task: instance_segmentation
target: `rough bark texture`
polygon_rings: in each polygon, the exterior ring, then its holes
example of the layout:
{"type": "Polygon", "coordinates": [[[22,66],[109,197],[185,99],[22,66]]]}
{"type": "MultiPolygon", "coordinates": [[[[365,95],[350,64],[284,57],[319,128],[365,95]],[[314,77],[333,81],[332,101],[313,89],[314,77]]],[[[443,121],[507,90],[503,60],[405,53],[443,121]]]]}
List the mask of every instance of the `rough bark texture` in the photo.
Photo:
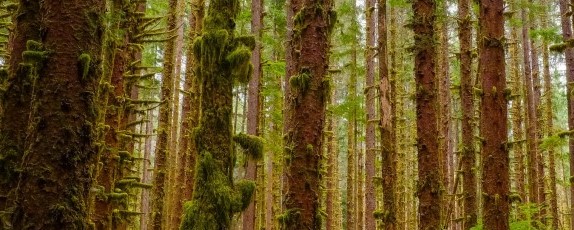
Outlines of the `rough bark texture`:
{"type": "Polygon", "coordinates": [[[526,96],[525,99],[527,120],[526,125],[527,138],[526,140],[527,144],[528,162],[527,160],[528,176],[528,183],[529,195],[528,200],[529,202],[538,204],[539,199],[538,188],[538,165],[537,140],[538,138],[536,134],[536,109],[534,103],[534,91],[532,83],[532,69],[529,30],[527,19],[527,13],[525,9],[522,9],[521,16],[523,22],[522,35],[522,43],[524,58],[524,84],[526,96]]]}
{"type": "Polygon", "coordinates": [[[292,43],[289,51],[292,55],[295,73],[289,76],[290,89],[286,97],[286,126],[285,141],[286,173],[285,210],[280,219],[282,229],[317,229],[321,227],[319,208],[320,160],[322,149],[322,135],[325,112],[325,107],[330,89],[329,82],[326,78],[328,65],[329,39],[332,27],[335,22],[335,14],[332,10],[333,1],[291,0],[288,7],[295,13],[292,36],[290,38],[292,43]]]}
{"type": "Polygon", "coordinates": [[[185,202],[191,200],[193,191],[193,185],[197,155],[195,143],[193,139],[193,129],[199,124],[200,102],[200,95],[201,91],[199,79],[194,70],[197,62],[193,54],[193,43],[195,39],[201,31],[201,22],[203,18],[203,12],[204,4],[203,0],[191,0],[189,3],[191,11],[188,18],[189,28],[187,40],[185,73],[184,92],[182,104],[181,133],[179,143],[179,151],[182,155],[179,172],[176,180],[182,183],[179,188],[181,196],[179,199],[180,204],[176,207],[174,215],[176,215],[176,223],[180,223],[183,210],[183,206],[185,202]]]}
{"type": "MultiPolygon", "coordinates": [[[[36,84],[36,78],[28,77],[29,73],[19,64],[23,62],[22,53],[27,50],[26,45],[27,41],[40,41],[41,37],[40,26],[40,4],[36,1],[27,1],[19,0],[18,16],[13,19],[14,28],[9,41],[9,52],[11,57],[8,62],[8,73],[6,90],[2,96],[0,134],[0,211],[6,211],[6,214],[0,214],[0,217],[7,218],[11,212],[10,205],[6,202],[10,194],[10,190],[16,187],[19,175],[19,167],[15,167],[21,164],[21,160],[27,145],[31,142],[26,136],[27,128],[31,121],[31,116],[22,116],[23,108],[30,108],[32,104],[34,88],[36,84]]],[[[7,223],[0,223],[0,227],[8,228],[7,223]]]]}
{"type": "Polygon", "coordinates": [[[101,111],[96,101],[101,71],[98,65],[101,60],[102,23],[98,20],[104,9],[104,1],[96,0],[66,2],[46,1],[35,4],[22,1],[23,11],[29,6],[33,15],[24,14],[17,22],[11,52],[13,72],[8,90],[23,90],[23,100],[6,101],[6,104],[23,103],[11,106],[18,115],[30,119],[15,125],[20,127],[7,126],[8,118],[2,121],[4,127],[13,127],[12,131],[16,134],[26,133],[26,139],[14,139],[12,143],[2,144],[2,148],[10,150],[15,147],[23,147],[19,153],[15,148],[12,153],[22,158],[20,173],[17,177],[18,186],[14,188],[8,197],[7,202],[15,205],[8,210],[11,216],[6,219],[1,227],[11,226],[12,229],[85,229],[90,226],[88,212],[89,195],[97,160],[97,117],[101,111]],[[24,79],[33,85],[33,92],[19,85],[24,79]],[[43,21],[35,21],[35,16],[42,17],[43,21]],[[33,37],[40,32],[42,37],[33,37]],[[29,101],[26,92],[31,92],[29,101]],[[30,33],[21,36],[17,33],[30,33]]]}
{"type": "Polygon", "coordinates": [[[413,4],[414,17],[413,21],[414,39],[415,71],[416,85],[417,134],[418,136],[417,146],[418,152],[418,179],[417,195],[419,199],[419,229],[441,229],[442,191],[440,166],[438,149],[439,147],[437,133],[439,132],[438,127],[437,95],[436,88],[437,81],[435,73],[436,61],[437,54],[435,40],[436,5],[434,0],[416,0],[413,4]]]}
{"type": "Polygon", "coordinates": [[[251,156],[262,156],[262,143],[257,139],[248,135],[238,135],[232,138],[232,113],[233,85],[235,81],[243,83],[248,82],[253,70],[250,60],[251,52],[255,45],[254,37],[235,37],[235,20],[240,10],[239,0],[215,0],[210,2],[208,14],[203,23],[202,35],[195,40],[193,47],[193,52],[198,63],[196,73],[201,80],[202,93],[201,98],[201,112],[199,125],[194,131],[194,137],[198,154],[198,162],[195,175],[193,198],[191,202],[186,203],[185,214],[180,229],[204,229],[208,230],[229,229],[234,214],[243,210],[249,205],[255,188],[254,181],[244,181],[234,182],[232,175],[236,156],[233,150],[232,139],[236,141],[251,156]]]}
{"type": "MultiPolygon", "coordinates": [[[[366,67],[365,98],[366,120],[365,145],[366,151],[364,164],[366,181],[365,179],[364,202],[365,206],[364,225],[361,217],[359,220],[359,226],[363,226],[367,229],[376,229],[376,224],[374,214],[376,207],[375,187],[373,179],[375,175],[376,133],[376,126],[379,121],[376,117],[376,110],[375,103],[377,95],[377,86],[375,82],[375,61],[376,55],[374,47],[376,46],[375,35],[377,30],[376,25],[377,15],[375,10],[376,0],[366,0],[366,44],[365,55],[366,67]]],[[[361,207],[358,213],[362,213],[363,209],[361,207]]],[[[362,204],[364,200],[360,200],[359,203],[362,204]]],[[[359,195],[363,196],[361,190],[359,195]]],[[[362,179],[362,174],[360,178],[362,179]]]]}
{"type": "Polygon", "coordinates": [[[509,164],[507,136],[507,99],[505,95],[506,84],[504,54],[504,21],[503,14],[504,8],[502,0],[481,1],[479,23],[481,34],[479,42],[479,60],[480,64],[479,73],[482,83],[481,123],[480,129],[483,140],[481,151],[483,170],[482,175],[483,213],[484,229],[509,229],[509,222],[509,164]]]}
{"type": "Polygon", "coordinates": [[[475,164],[474,131],[473,120],[474,122],[474,110],[472,72],[472,28],[470,10],[470,0],[458,0],[459,29],[460,55],[461,87],[460,92],[462,116],[461,124],[462,140],[462,151],[461,159],[462,169],[463,191],[463,203],[464,207],[463,216],[464,217],[462,228],[467,229],[477,224],[477,214],[476,187],[475,164]]]}
{"type": "MultiPolygon", "coordinates": [[[[568,122],[568,126],[570,130],[574,130],[574,94],[570,93],[574,91],[574,49],[568,46],[564,51],[565,56],[567,88],[567,92],[568,122]]],[[[561,21],[562,35],[563,40],[567,41],[573,38],[572,33],[572,22],[569,17],[567,13],[570,10],[569,5],[570,2],[566,0],[560,0],[559,4],[560,8],[561,21]]],[[[569,154],[570,178],[574,178],[574,138],[571,134],[569,137],[569,154]]],[[[571,229],[574,229],[574,215],[570,215],[570,223],[571,229]]],[[[574,186],[570,186],[570,198],[574,197],[574,186]]],[[[570,213],[574,213],[574,202],[570,202],[570,213]]]]}
{"type": "Polygon", "coordinates": [[[169,169],[168,160],[170,153],[170,134],[173,105],[172,101],[173,97],[173,83],[175,60],[175,38],[177,31],[177,16],[176,14],[179,0],[170,0],[167,21],[167,28],[169,39],[165,45],[164,58],[161,87],[161,95],[162,103],[159,110],[156,149],[155,155],[153,188],[151,193],[152,199],[151,208],[150,229],[156,230],[165,229],[167,216],[164,216],[166,196],[166,190],[168,184],[166,182],[169,169]]]}
{"type": "MultiPolygon", "coordinates": [[[[247,134],[257,136],[259,135],[260,111],[261,104],[260,103],[260,87],[262,75],[261,54],[261,41],[263,22],[263,0],[252,0],[251,11],[252,15],[251,22],[251,31],[256,39],[255,47],[252,53],[251,62],[253,65],[253,73],[248,85],[247,106],[247,134]]],[[[252,201],[243,213],[243,230],[255,230],[255,201],[252,201]]],[[[249,158],[247,161],[245,179],[254,180],[257,178],[257,159],[249,158]]]]}
{"type": "MultiPolygon", "coordinates": [[[[329,112],[326,127],[327,129],[325,135],[327,155],[327,167],[326,198],[325,202],[326,210],[326,226],[325,224],[327,230],[337,230],[337,215],[336,211],[337,203],[337,199],[338,175],[336,174],[336,170],[338,158],[335,130],[336,130],[335,120],[333,114],[329,112]]],[[[332,93],[331,95],[332,99],[334,97],[332,93]]],[[[330,103],[332,106],[333,102],[330,103]]]]}
{"type": "MultiPolygon", "coordinates": [[[[386,0],[378,0],[378,61],[379,77],[380,81],[379,85],[380,107],[380,133],[382,153],[382,167],[383,207],[382,224],[384,230],[392,230],[397,229],[396,222],[395,190],[397,178],[396,157],[396,152],[394,144],[395,138],[393,137],[395,132],[394,128],[393,119],[392,99],[391,82],[387,60],[387,28],[386,15],[387,13],[386,0]]],[[[374,204],[375,198],[367,198],[367,202],[373,199],[373,209],[376,208],[374,204]]],[[[372,182],[373,178],[367,178],[367,185],[372,182]]],[[[367,224],[369,224],[368,218],[372,213],[367,211],[367,224]]],[[[367,227],[367,229],[375,229],[374,223],[371,227],[367,227]]],[[[369,208],[369,202],[366,207],[369,208]]],[[[367,191],[370,189],[367,186],[367,191]]]]}
{"type": "MultiPolygon", "coordinates": [[[[356,193],[357,181],[356,175],[357,167],[357,149],[356,151],[357,143],[357,119],[358,105],[353,103],[347,115],[347,156],[346,201],[346,229],[353,230],[357,228],[357,222],[356,218],[357,208],[357,197],[356,193]]],[[[358,42],[358,34],[352,34],[353,38],[351,44],[351,65],[350,76],[347,83],[348,91],[347,100],[355,102],[357,101],[357,75],[358,67],[357,69],[358,62],[357,58],[358,42]]],[[[356,17],[357,13],[357,9],[353,7],[351,26],[357,31],[359,26],[356,17]]]]}

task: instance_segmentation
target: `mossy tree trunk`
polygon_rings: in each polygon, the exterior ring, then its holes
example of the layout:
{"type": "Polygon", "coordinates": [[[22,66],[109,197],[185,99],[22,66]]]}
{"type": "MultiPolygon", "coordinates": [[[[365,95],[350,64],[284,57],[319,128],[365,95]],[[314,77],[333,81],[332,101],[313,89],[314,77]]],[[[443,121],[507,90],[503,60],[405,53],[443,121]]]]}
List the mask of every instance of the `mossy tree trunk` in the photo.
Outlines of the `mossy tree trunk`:
{"type": "MultiPolygon", "coordinates": [[[[8,61],[8,70],[2,69],[1,73],[3,77],[2,84],[6,86],[6,90],[2,96],[0,129],[0,211],[6,211],[6,214],[0,214],[0,216],[7,218],[12,211],[7,200],[11,190],[16,187],[18,180],[19,174],[22,157],[30,141],[27,137],[27,128],[31,121],[31,116],[22,116],[24,108],[30,108],[32,104],[34,88],[37,78],[29,77],[29,74],[21,63],[23,63],[23,58],[22,53],[27,50],[27,41],[40,41],[41,36],[40,25],[40,4],[36,1],[27,1],[21,0],[17,12],[18,16],[13,19],[14,28],[11,34],[8,50],[11,57],[8,61]]],[[[6,223],[0,223],[1,228],[6,223]]]]}
{"type": "Polygon", "coordinates": [[[332,10],[333,2],[329,0],[323,1],[299,0],[291,0],[289,6],[294,14],[294,26],[292,36],[288,38],[292,41],[292,46],[288,48],[293,57],[295,74],[289,76],[290,89],[287,95],[285,115],[287,120],[285,130],[286,178],[285,211],[280,218],[282,229],[317,229],[321,228],[319,204],[319,186],[321,178],[320,163],[322,148],[322,134],[325,115],[325,107],[330,89],[327,77],[329,42],[330,34],[336,19],[335,14],[332,10]]]}
{"type": "Polygon", "coordinates": [[[482,82],[482,95],[480,131],[483,139],[481,151],[483,166],[482,176],[483,210],[484,229],[509,229],[509,170],[507,114],[507,98],[505,94],[506,89],[504,41],[504,20],[503,16],[504,8],[502,0],[495,1],[481,1],[479,5],[480,9],[479,24],[481,32],[479,43],[479,76],[482,82]]]}
{"type": "Polygon", "coordinates": [[[353,5],[351,27],[353,32],[351,44],[351,65],[350,76],[347,82],[348,92],[346,100],[350,100],[352,102],[347,117],[347,176],[346,180],[347,184],[346,193],[346,228],[350,230],[355,230],[357,227],[357,196],[356,192],[357,182],[357,153],[356,149],[357,145],[357,114],[358,110],[357,97],[357,77],[358,67],[357,52],[359,44],[358,43],[359,38],[357,32],[359,29],[359,24],[356,18],[358,14],[355,6],[356,1],[352,1],[353,5]]]}
{"type": "Polygon", "coordinates": [[[165,204],[167,200],[166,193],[168,183],[166,183],[169,167],[170,147],[171,121],[173,106],[172,100],[173,98],[173,83],[175,60],[175,39],[177,31],[177,9],[179,0],[170,0],[167,19],[167,26],[166,31],[169,38],[165,45],[161,89],[161,97],[162,103],[159,110],[156,149],[155,153],[153,186],[151,196],[151,214],[149,228],[155,230],[165,229],[166,219],[165,213],[166,209],[165,204]]]}
{"type": "MultiPolygon", "coordinates": [[[[383,205],[382,210],[385,210],[382,219],[382,225],[385,230],[393,230],[397,228],[396,218],[397,214],[395,202],[395,190],[397,178],[397,168],[395,143],[396,139],[394,137],[395,133],[393,120],[395,111],[392,107],[392,97],[391,82],[387,60],[387,24],[386,17],[387,13],[386,0],[378,0],[378,53],[379,75],[380,81],[379,85],[380,107],[380,140],[382,151],[381,153],[382,157],[383,199],[383,205]]],[[[367,178],[367,183],[373,183],[371,178],[367,178]]],[[[373,213],[367,212],[367,217],[373,216],[373,213]]],[[[366,229],[376,229],[374,225],[366,229]]],[[[367,202],[372,198],[367,198],[367,202]]]]}
{"type": "Polygon", "coordinates": [[[435,29],[436,13],[436,3],[432,0],[416,0],[412,5],[414,13],[413,23],[414,37],[415,74],[416,80],[416,99],[418,147],[418,174],[419,178],[417,192],[419,200],[419,214],[420,218],[419,229],[441,229],[442,194],[441,176],[439,157],[439,141],[437,136],[438,131],[438,113],[437,109],[438,103],[436,88],[437,80],[435,70],[437,53],[435,29]]]}
{"type": "MultiPolygon", "coordinates": [[[[560,0],[559,2],[561,22],[562,36],[563,40],[567,41],[573,38],[572,31],[572,22],[567,14],[570,10],[569,5],[569,1],[565,0],[560,0]]],[[[567,92],[572,92],[574,89],[574,49],[568,46],[564,51],[565,58],[566,72],[565,72],[567,83],[567,92]]],[[[574,95],[571,93],[567,93],[568,123],[569,130],[574,130],[574,95]]],[[[574,138],[571,134],[568,139],[569,139],[569,156],[570,178],[574,178],[574,138]]],[[[570,215],[570,223],[571,229],[574,228],[574,215],[570,215]]],[[[574,197],[574,186],[570,186],[570,198],[574,197]]],[[[574,213],[574,202],[570,202],[570,213],[574,213]]]]}
{"type": "Polygon", "coordinates": [[[181,229],[203,229],[208,230],[229,229],[233,214],[242,211],[249,205],[255,186],[252,181],[244,181],[234,182],[232,177],[235,158],[232,143],[232,139],[242,146],[248,155],[259,160],[262,156],[262,144],[259,139],[250,135],[239,135],[232,138],[232,91],[234,82],[238,81],[244,83],[248,82],[254,67],[250,64],[251,52],[255,45],[254,37],[235,37],[235,20],[239,12],[239,0],[217,0],[210,2],[208,14],[203,23],[202,35],[196,38],[193,47],[197,63],[196,74],[201,80],[201,113],[199,126],[194,130],[194,137],[198,154],[194,189],[192,201],[186,204],[184,217],[182,222],[181,229]]]}
{"type": "Polygon", "coordinates": [[[191,11],[188,19],[189,29],[187,40],[184,91],[182,104],[181,131],[179,138],[179,151],[181,155],[180,162],[176,181],[181,184],[175,188],[180,190],[178,200],[179,204],[175,208],[174,215],[176,215],[175,223],[180,223],[183,212],[183,206],[185,202],[191,200],[193,191],[193,185],[197,155],[197,150],[193,136],[193,129],[199,124],[200,100],[200,95],[201,91],[199,78],[193,69],[198,63],[193,54],[193,43],[195,39],[201,31],[203,18],[204,4],[204,0],[191,0],[189,3],[191,11]]]}
{"type": "MultiPolygon", "coordinates": [[[[260,96],[262,74],[261,53],[262,49],[261,42],[263,23],[263,0],[252,0],[251,11],[252,15],[251,22],[251,31],[254,35],[256,39],[255,47],[252,53],[251,62],[253,65],[253,73],[248,85],[247,106],[247,134],[256,136],[260,135],[259,127],[260,121],[260,111],[261,105],[260,101],[261,95],[260,96]]],[[[243,230],[255,230],[255,202],[251,202],[247,208],[243,213],[243,230]]],[[[254,180],[258,177],[257,168],[257,159],[252,158],[248,158],[245,173],[245,178],[249,180],[254,180]]]]}
{"type": "Polygon", "coordinates": [[[460,55],[460,76],[461,87],[460,92],[462,115],[461,125],[462,139],[462,149],[461,156],[463,188],[463,204],[464,208],[463,215],[464,216],[462,228],[467,229],[477,224],[477,213],[476,190],[474,134],[474,129],[473,125],[474,117],[474,109],[472,73],[472,36],[470,8],[470,0],[459,0],[458,5],[459,13],[458,17],[459,27],[460,55]]]}
{"type": "MultiPolygon", "coordinates": [[[[90,190],[96,168],[96,161],[98,152],[97,141],[98,116],[101,111],[99,105],[96,101],[101,71],[99,67],[103,32],[100,18],[104,8],[104,1],[97,0],[59,2],[51,1],[40,2],[32,8],[42,21],[28,21],[21,26],[33,30],[29,31],[16,29],[17,32],[31,32],[28,36],[21,37],[16,33],[12,53],[12,57],[23,57],[17,62],[13,62],[13,77],[26,77],[35,83],[29,106],[13,107],[21,115],[25,113],[30,120],[13,130],[17,133],[26,133],[29,142],[24,142],[20,172],[17,178],[19,186],[13,190],[7,202],[15,204],[10,221],[13,229],[85,229],[89,227],[88,206],[90,190]],[[43,36],[34,38],[30,37],[41,32],[43,36]]],[[[24,6],[31,7],[28,2],[22,1],[24,6]]]]}
{"type": "MultiPolygon", "coordinates": [[[[363,203],[366,215],[360,215],[359,220],[359,226],[369,229],[376,229],[374,214],[376,207],[375,187],[373,179],[375,175],[375,167],[376,141],[376,126],[379,121],[377,117],[375,104],[377,91],[377,86],[375,82],[375,61],[376,55],[375,53],[376,39],[375,35],[377,30],[376,25],[377,15],[377,11],[375,10],[376,0],[366,0],[366,40],[365,59],[366,63],[365,94],[365,112],[366,116],[365,143],[365,151],[364,170],[366,179],[365,182],[365,189],[363,190],[363,183],[359,184],[360,190],[359,197],[363,198],[357,203],[361,204],[357,213],[363,213],[363,203]]],[[[360,181],[364,180],[361,174],[359,175],[360,181]]],[[[359,165],[363,166],[363,161],[359,161],[359,165]]]]}

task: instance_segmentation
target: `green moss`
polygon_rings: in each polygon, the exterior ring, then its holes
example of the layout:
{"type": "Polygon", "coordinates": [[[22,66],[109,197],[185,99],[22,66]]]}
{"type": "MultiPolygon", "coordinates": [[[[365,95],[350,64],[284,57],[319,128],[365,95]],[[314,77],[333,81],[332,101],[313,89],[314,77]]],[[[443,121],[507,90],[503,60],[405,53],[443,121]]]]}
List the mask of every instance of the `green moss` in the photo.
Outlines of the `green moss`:
{"type": "Polygon", "coordinates": [[[246,154],[248,154],[252,159],[259,160],[263,157],[263,147],[264,149],[263,139],[257,136],[240,133],[234,136],[233,139],[237,144],[239,144],[246,154]]]}
{"type": "Polygon", "coordinates": [[[304,69],[302,72],[297,75],[293,76],[289,79],[290,86],[294,88],[295,89],[302,91],[300,92],[305,92],[308,88],[310,84],[311,76],[309,71],[304,69]]]}
{"type": "Polygon", "coordinates": [[[22,52],[22,58],[25,63],[27,63],[34,64],[43,62],[47,57],[47,52],[43,51],[28,50],[22,52]]]}
{"type": "Polygon", "coordinates": [[[238,193],[240,201],[240,206],[238,210],[237,211],[245,210],[249,205],[251,202],[255,189],[255,183],[252,181],[246,180],[242,180],[238,182],[237,182],[235,186],[236,190],[238,193]]]}
{"type": "Polygon", "coordinates": [[[30,51],[40,51],[44,50],[43,45],[42,43],[34,40],[28,40],[26,43],[26,49],[30,51]]]}
{"type": "Polygon", "coordinates": [[[82,53],[78,58],[78,62],[80,69],[82,78],[80,79],[84,80],[86,79],[89,73],[91,61],[91,59],[90,55],[86,53],[82,53]]]}
{"type": "Polygon", "coordinates": [[[255,49],[256,43],[255,37],[251,35],[246,35],[248,36],[240,36],[235,38],[235,41],[247,47],[251,50],[255,49]]]}
{"type": "Polygon", "coordinates": [[[253,67],[250,61],[251,55],[251,49],[243,45],[241,45],[232,52],[227,55],[226,60],[230,67],[232,71],[231,72],[232,77],[242,83],[247,83],[250,79],[253,71],[253,67]]]}
{"type": "Polygon", "coordinates": [[[290,209],[286,210],[281,214],[277,216],[277,218],[281,226],[291,226],[295,224],[299,219],[300,215],[300,213],[299,209],[290,209]]]}

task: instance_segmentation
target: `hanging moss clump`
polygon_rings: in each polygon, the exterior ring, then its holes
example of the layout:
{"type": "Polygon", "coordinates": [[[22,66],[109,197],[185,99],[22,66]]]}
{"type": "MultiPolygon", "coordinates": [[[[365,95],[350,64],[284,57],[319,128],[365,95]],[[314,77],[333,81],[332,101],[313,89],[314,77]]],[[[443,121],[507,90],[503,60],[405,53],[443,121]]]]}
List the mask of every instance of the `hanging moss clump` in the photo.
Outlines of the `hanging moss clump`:
{"type": "Polygon", "coordinates": [[[244,152],[252,158],[256,160],[258,160],[262,159],[263,155],[263,139],[259,137],[252,135],[245,134],[241,133],[234,136],[233,139],[236,143],[240,145],[244,152]]]}
{"type": "Polygon", "coordinates": [[[191,230],[212,230],[229,229],[234,214],[240,212],[250,204],[255,187],[254,182],[248,181],[234,182],[232,175],[236,157],[233,150],[233,140],[243,147],[246,153],[257,159],[262,157],[263,144],[260,139],[246,135],[239,135],[234,138],[231,131],[232,124],[233,86],[235,82],[247,83],[254,69],[250,61],[252,48],[256,45],[253,36],[235,37],[235,19],[239,11],[239,0],[212,0],[207,16],[203,22],[203,30],[200,36],[196,38],[193,44],[193,51],[197,62],[196,73],[201,83],[201,115],[198,126],[194,129],[193,134],[198,156],[192,201],[186,203],[185,210],[180,229],[191,230]]]}

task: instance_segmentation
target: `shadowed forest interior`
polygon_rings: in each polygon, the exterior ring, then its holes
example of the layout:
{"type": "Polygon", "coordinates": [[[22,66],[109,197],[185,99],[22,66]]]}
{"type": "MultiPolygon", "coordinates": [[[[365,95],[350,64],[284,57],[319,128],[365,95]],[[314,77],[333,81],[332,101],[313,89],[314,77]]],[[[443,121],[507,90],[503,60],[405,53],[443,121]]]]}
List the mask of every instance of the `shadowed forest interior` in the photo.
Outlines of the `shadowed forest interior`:
{"type": "Polygon", "coordinates": [[[563,0],[142,0],[0,0],[0,230],[68,230],[83,229],[106,230],[283,230],[326,229],[437,230],[574,229],[574,72],[573,1],[563,0]]]}

